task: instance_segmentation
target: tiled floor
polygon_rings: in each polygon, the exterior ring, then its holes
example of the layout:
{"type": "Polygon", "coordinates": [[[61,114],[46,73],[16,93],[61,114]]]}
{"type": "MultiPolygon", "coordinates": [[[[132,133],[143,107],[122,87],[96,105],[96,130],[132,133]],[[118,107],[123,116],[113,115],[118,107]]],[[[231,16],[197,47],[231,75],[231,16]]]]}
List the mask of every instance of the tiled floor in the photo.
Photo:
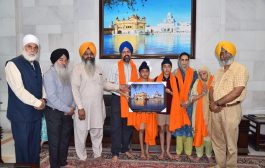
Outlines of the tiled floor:
{"type": "MultiPolygon", "coordinates": [[[[4,132],[3,138],[1,142],[2,142],[2,158],[5,163],[14,163],[15,161],[15,157],[14,142],[12,138],[12,136],[11,132],[6,132],[5,134],[4,132]]],[[[265,151],[255,151],[250,145],[249,148],[249,155],[261,156],[265,156],[265,151]]]]}

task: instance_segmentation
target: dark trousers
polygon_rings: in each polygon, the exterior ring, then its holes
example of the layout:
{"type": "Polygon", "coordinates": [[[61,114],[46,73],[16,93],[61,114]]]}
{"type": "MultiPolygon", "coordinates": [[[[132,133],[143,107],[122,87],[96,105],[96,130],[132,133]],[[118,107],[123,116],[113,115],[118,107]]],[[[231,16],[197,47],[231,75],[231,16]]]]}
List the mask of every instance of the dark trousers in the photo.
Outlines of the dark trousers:
{"type": "Polygon", "coordinates": [[[47,107],[45,111],[45,116],[47,127],[48,140],[49,148],[49,155],[50,167],[53,168],[58,168],[61,166],[65,166],[67,163],[67,159],[69,143],[70,138],[73,131],[73,123],[72,116],[64,115],[64,112],[58,111],[58,110],[47,107]]]}
{"type": "Polygon", "coordinates": [[[15,145],[16,163],[26,163],[39,165],[40,163],[40,143],[41,123],[41,119],[39,120],[33,121],[31,122],[11,121],[11,127],[15,145]]]}
{"type": "Polygon", "coordinates": [[[127,118],[121,118],[120,97],[116,95],[113,94],[112,96],[111,105],[111,139],[112,143],[111,150],[113,156],[118,156],[120,152],[124,153],[128,151],[129,151],[129,146],[131,138],[133,131],[133,127],[129,126],[127,126],[127,118]]]}

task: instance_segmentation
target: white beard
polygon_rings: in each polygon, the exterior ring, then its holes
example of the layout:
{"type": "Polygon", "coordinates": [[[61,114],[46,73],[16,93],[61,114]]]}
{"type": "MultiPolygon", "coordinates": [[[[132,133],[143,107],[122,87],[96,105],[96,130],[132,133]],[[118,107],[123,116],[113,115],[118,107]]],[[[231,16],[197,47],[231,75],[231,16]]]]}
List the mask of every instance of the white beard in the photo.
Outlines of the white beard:
{"type": "Polygon", "coordinates": [[[55,62],[54,67],[58,75],[60,82],[61,80],[62,85],[67,86],[65,85],[70,85],[70,75],[67,64],[65,67],[61,65],[60,66],[57,62],[56,64],[55,62]]]}
{"type": "Polygon", "coordinates": [[[89,77],[93,77],[95,73],[96,69],[95,63],[96,62],[92,63],[88,60],[89,61],[83,61],[85,70],[87,74],[89,77]]]}
{"type": "Polygon", "coordinates": [[[22,54],[27,61],[31,62],[35,61],[38,57],[38,54],[33,55],[29,55],[28,52],[27,54],[25,50],[23,50],[22,54]]]}
{"type": "Polygon", "coordinates": [[[219,60],[220,65],[222,66],[231,65],[234,61],[234,57],[232,57],[226,61],[223,61],[219,60]]]}

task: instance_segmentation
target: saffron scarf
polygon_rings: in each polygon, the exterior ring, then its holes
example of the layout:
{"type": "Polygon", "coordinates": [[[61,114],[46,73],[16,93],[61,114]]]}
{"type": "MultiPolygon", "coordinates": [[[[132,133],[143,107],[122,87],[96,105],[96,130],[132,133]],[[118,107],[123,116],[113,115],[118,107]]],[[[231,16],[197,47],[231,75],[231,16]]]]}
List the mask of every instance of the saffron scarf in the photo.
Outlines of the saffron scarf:
{"type": "MultiPolygon", "coordinates": [[[[138,113],[133,113],[135,114],[135,118],[132,120],[136,121],[133,123],[133,125],[138,132],[139,132],[141,123],[145,123],[145,143],[149,145],[156,145],[156,141],[155,141],[157,134],[158,131],[157,126],[157,114],[154,112],[136,112],[138,113]]],[[[142,82],[142,78],[139,78],[137,82],[142,82]]],[[[148,82],[152,82],[152,80],[150,79],[148,79],[148,82]]],[[[129,123],[129,119],[128,117],[128,121],[129,123]]]]}
{"type": "MultiPolygon", "coordinates": [[[[121,114],[122,119],[123,118],[127,118],[129,114],[129,108],[127,100],[125,96],[124,95],[120,95],[121,114]]],[[[122,85],[126,84],[126,79],[124,71],[124,64],[123,60],[120,60],[118,63],[119,80],[119,84],[122,85]]],[[[130,63],[129,63],[131,67],[131,75],[130,82],[133,82],[137,81],[138,77],[137,70],[136,66],[132,60],[130,60],[130,63]]]]}
{"type": "MultiPolygon", "coordinates": [[[[203,104],[203,97],[201,97],[201,98],[197,100],[196,110],[195,127],[195,133],[193,145],[196,147],[200,147],[203,143],[203,138],[208,136],[208,132],[206,124],[204,119],[203,104]]],[[[203,88],[203,83],[200,79],[198,82],[197,89],[197,91],[198,95],[202,94],[203,88]]],[[[213,76],[211,75],[207,82],[207,88],[209,91],[213,78],[213,76]]]]}
{"type": "MultiPolygon", "coordinates": [[[[170,131],[174,131],[179,128],[183,125],[183,119],[180,108],[180,103],[179,94],[177,86],[176,79],[173,74],[174,73],[170,73],[170,83],[172,90],[173,93],[172,98],[171,106],[170,117],[170,122],[169,129],[170,131]]],[[[157,78],[157,82],[162,82],[164,74],[162,72],[157,78]]],[[[187,118],[188,120],[188,115],[187,118]]]]}
{"type": "MultiPolygon", "coordinates": [[[[180,102],[186,102],[188,101],[189,91],[190,93],[190,88],[192,83],[193,77],[194,72],[192,68],[189,67],[186,71],[185,75],[185,79],[183,81],[182,75],[180,69],[177,70],[177,72],[176,76],[178,81],[179,87],[180,93],[179,91],[180,97],[180,102]]],[[[181,107],[180,108],[180,112],[181,122],[178,128],[180,128],[184,126],[185,125],[191,125],[191,122],[188,116],[187,110],[185,108],[181,107]]]]}

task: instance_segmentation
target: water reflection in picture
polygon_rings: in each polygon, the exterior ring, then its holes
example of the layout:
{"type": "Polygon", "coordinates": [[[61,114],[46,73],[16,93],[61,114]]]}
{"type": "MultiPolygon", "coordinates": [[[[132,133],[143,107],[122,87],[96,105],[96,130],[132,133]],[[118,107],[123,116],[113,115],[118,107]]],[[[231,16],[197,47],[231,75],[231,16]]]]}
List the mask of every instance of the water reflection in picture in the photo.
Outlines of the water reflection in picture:
{"type": "Polygon", "coordinates": [[[166,108],[165,90],[165,86],[161,83],[148,82],[146,83],[135,83],[131,84],[131,88],[129,102],[129,106],[133,112],[160,112],[166,108]]]}

